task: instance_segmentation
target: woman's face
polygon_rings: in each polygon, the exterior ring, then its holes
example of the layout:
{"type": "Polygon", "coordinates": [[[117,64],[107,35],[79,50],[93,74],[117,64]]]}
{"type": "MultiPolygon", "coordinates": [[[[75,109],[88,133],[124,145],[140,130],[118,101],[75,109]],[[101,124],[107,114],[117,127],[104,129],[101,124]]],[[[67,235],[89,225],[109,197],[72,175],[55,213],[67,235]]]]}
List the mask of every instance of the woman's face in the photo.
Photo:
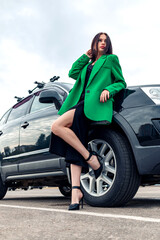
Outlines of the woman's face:
{"type": "Polygon", "coordinates": [[[98,53],[102,55],[103,54],[105,54],[106,46],[106,40],[107,38],[105,34],[101,34],[98,41],[98,53]]]}

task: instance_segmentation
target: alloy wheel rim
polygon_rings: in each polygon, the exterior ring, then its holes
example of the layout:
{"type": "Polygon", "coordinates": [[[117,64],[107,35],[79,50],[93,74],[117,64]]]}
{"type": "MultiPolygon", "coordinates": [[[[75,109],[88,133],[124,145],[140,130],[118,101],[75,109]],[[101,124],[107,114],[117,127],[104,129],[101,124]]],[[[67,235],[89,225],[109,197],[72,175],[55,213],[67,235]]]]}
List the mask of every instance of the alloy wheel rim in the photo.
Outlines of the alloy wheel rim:
{"type": "Polygon", "coordinates": [[[89,166],[89,171],[86,173],[82,173],[81,176],[81,184],[85,191],[89,194],[93,196],[99,197],[102,196],[108,192],[112,186],[115,180],[117,169],[117,163],[116,158],[114,152],[112,148],[106,141],[99,139],[94,139],[88,143],[88,148],[92,150],[92,151],[96,151],[102,158],[101,162],[103,165],[103,169],[101,174],[96,180],[95,178],[93,169],[89,166]]]}

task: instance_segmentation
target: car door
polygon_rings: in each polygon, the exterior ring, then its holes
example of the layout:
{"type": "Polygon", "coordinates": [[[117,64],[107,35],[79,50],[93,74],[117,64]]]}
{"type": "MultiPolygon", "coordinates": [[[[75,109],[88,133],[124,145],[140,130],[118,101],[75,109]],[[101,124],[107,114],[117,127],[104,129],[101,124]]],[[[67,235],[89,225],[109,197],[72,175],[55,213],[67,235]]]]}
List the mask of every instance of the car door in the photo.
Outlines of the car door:
{"type": "Polygon", "coordinates": [[[53,154],[49,154],[49,146],[51,130],[51,126],[54,121],[58,118],[58,111],[54,103],[39,103],[39,97],[40,91],[35,93],[33,102],[31,106],[30,112],[23,118],[21,122],[20,135],[20,151],[21,155],[19,163],[19,173],[23,174],[36,173],[47,171],[59,170],[61,166],[60,165],[60,161],[58,156],[53,154]]]}
{"type": "Polygon", "coordinates": [[[19,141],[19,137],[21,120],[27,111],[28,108],[31,100],[32,96],[29,96],[16,104],[5,114],[1,121],[0,130],[0,152],[1,168],[1,172],[2,176],[4,179],[9,176],[12,176],[18,174],[18,167],[20,150],[19,141]]]}

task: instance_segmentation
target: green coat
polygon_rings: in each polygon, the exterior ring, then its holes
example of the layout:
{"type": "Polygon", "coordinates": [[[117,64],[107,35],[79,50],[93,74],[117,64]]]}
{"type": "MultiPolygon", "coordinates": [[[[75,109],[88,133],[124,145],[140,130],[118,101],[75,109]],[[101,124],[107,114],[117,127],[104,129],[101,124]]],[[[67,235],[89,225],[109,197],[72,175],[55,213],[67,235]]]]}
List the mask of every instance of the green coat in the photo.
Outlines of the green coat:
{"type": "MultiPolygon", "coordinates": [[[[96,62],[93,68],[90,76],[85,90],[84,107],[84,112],[86,117],[94,121],[106,121],[111,123],[112,119],[113,111],[113,96],[122,89],[124,89],[126,86],[125,80],[124,80],[118,58],[116,55],[110,54],[112,55],[102,55],[96,62]],[[110,93],[110,98],[105,102],[100,102],[100,98],[101,92],[106,88],[110,93]]],[[[89,57],[84,53],[78,60],[74,62],[68,76],[76,80],[76,81],[73,87],[61,108],[59,112],[60,115],[67,111],[72,107],[77,104],[80,98],[84,86],[87,68],[87,67],[91,62],[89,57]]]]}

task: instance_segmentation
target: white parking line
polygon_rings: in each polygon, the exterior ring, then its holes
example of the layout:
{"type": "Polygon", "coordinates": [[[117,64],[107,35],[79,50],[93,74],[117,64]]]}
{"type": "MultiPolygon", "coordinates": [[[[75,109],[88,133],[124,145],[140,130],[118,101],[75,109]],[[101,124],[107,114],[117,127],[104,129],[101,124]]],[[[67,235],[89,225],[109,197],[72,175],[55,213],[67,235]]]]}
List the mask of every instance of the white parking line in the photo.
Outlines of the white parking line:
{"type": "Polygon", "coordinates": [[[115,214],[105,214],[99,213],[87,212],[83,210],[79,211],[71,211],[60,209],[42,208],[32,207],[20,206],[12,205],[8,205],[0,204],[0,207],[13,208],[22,209],[31,210],[46,211],[50,212],[65,213],[70,214],[83,215],[99,217],[108,218],[113,218],[122,219],[131,220],[140,221],[156,223],[160,223],[160,219],[158,218],[141,217],[139,216],[121,215],[115,214]]]}

